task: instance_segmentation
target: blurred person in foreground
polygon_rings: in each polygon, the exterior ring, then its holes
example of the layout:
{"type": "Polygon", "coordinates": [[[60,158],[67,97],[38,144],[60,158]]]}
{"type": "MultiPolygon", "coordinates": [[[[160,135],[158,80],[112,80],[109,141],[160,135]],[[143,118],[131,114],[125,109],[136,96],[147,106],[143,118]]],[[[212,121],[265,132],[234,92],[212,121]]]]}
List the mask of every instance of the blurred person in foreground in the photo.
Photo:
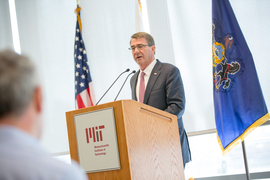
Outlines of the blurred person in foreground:
{"type": "Polygon", "coordinates": [[[26,56],[16,54],[16,53],[10,50],[6,50],[4,51],[0,51],[0,179],[5,180],[83,180],[87,179],[86,175],[75,162],[71,165],[60,161],[54,158],[42,148],[38,140],[41,137],[42,127],[41,115],[42,111],[42,99],[41,88],[39,83],[34,65],[26,56]]]}
{"type": "Polygon", "coordinates": [[[184,168],[185,164],[191,161],[191,157],[189,145],[187,136],[184,127],[182,117],[185,107],[185,97],[183,84],[180,73],[179,69],[173,65],[166,63],[161,62],[157,59],[155,59],[155,49],[156,51],[155,43],[153,38],[150,34],[143,32],[138,32],[131,36],[130,44],[130,48],[129,48],[132,52],[133,58],[140,68],[132,77],[130,81],[131,88],[132,92],[132,99],[136,100],[140,102],[175,115],[177,116],[181,145],[182,155],[184,168]]]}

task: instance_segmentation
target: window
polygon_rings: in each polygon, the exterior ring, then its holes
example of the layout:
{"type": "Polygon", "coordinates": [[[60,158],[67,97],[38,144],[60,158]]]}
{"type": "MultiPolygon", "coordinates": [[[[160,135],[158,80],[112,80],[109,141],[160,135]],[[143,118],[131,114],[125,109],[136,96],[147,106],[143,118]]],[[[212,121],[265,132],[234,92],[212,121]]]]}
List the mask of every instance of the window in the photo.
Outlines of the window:
{"type": "Polygon", "coordinates": [[[14,0],[9,0],[9,6],[11,22],[12,35],[13,41],[14,49],[16,53],[21,54],[20,42],[19,37],[18,29],[17,18],[15,4],[14,0]]]}
{"type": "MultiPolygon", "coordinates": [[[[245,169],[242,148],[241,144],[238,145],[227,154],[224,157],[217,141],[216,133],[211,133],[207,134],[192,136],[189,137],[189,140],[192,158],[192,162],[188,163],[185,170],[186,177],[193,177],[197,178],[204,177],[223,176],[237,174],[246,174],[245,169]]],[[[245,140],[245,144],[249,170],[250,173],[254,173],[265,172],[270,171],[270,125],[264,125],[257,128],[250,134],[249,134],[245,140]]]]}

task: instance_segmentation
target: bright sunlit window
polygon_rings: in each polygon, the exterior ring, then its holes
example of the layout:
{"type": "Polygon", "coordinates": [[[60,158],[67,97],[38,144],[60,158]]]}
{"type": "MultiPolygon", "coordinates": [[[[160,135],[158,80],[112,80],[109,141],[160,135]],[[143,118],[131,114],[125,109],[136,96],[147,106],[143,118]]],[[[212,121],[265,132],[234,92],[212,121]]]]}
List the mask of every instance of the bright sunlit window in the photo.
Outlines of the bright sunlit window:
{"type": "Polygon", "coordinates": [[[13,0],[9,0],[9,6],[11,22],[12,33],[13,43],[14,49],[16,53],[21,54],[20,42],[19,37],[18,29],[17,18],[16,12],[15,1],[13,0]]]}
{"type": "MultiPolygon", "coordinates": [[[[243,159],[242,145],[240,144],[229,152],[227,155],[223,156],[221,150],[217,141],[216,133],[209,134],[199,135],[189,137],[189,140],[192,158],[192,162],[188,163],[185,170],[186,176],[195,178],[206,177],[221,176],[237,174],[245,174],[244,157],[243,159]]],[[[270,125],[265,125],[257,128],[250,134],[249,134],[245,140],[245,144],[248,163],[249,171],[251,173],[270,171],[270,125]]]]}

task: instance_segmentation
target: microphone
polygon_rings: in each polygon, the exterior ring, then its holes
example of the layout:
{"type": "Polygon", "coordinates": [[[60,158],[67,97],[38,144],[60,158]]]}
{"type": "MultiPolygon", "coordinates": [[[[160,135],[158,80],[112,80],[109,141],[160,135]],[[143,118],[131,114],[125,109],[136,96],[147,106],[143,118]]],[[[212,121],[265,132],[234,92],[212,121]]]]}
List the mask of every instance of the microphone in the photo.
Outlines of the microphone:
{"type": "Polygon", "coordinates": [[[130,71],[129,67],[128,69],[127,69],[119,75],[116,79],[107,90],[103,95],[98,101],[95,105],[97,105],[100,101],[110,89],[112,87],[122,74],[123,74],[130,71]]]}
{"type": "Polygon", "coordinates": [[[134,69],[126,78],[122,86],[114,100],[115,102],[122,89],[128,78],[131,74],[136,73],[136,71],[134,69]]]}

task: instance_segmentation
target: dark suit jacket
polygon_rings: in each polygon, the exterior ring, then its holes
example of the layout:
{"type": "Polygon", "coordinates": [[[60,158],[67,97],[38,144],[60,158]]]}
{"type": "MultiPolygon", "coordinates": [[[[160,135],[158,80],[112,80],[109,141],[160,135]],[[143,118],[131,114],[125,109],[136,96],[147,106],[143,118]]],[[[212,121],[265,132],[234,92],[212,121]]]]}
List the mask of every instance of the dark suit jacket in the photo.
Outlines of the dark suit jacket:
{"type": "MultiPolygon", "coordinates": [[[[164,111],[168,112],[177,116],[178,120],[180,138],[182,150],[182,154],[183,160],[184,165],[191,160],[189,145],[186,133],[183,125],[182,116],[184,112],[185,106],[185,98],[184,89],[179,69],[171,64],[165,63],[161,63],[158,59],[157,62],[153,69],[149,78],[148,83],[146,87],[144,99],[144,104],[146,104],[164,111]]],[[[130,81],[132,93],[132,99],[137,101],[136,94],[136,87],[138,76],[140,71],[137,71],[132,77],[130,81]]]]}

